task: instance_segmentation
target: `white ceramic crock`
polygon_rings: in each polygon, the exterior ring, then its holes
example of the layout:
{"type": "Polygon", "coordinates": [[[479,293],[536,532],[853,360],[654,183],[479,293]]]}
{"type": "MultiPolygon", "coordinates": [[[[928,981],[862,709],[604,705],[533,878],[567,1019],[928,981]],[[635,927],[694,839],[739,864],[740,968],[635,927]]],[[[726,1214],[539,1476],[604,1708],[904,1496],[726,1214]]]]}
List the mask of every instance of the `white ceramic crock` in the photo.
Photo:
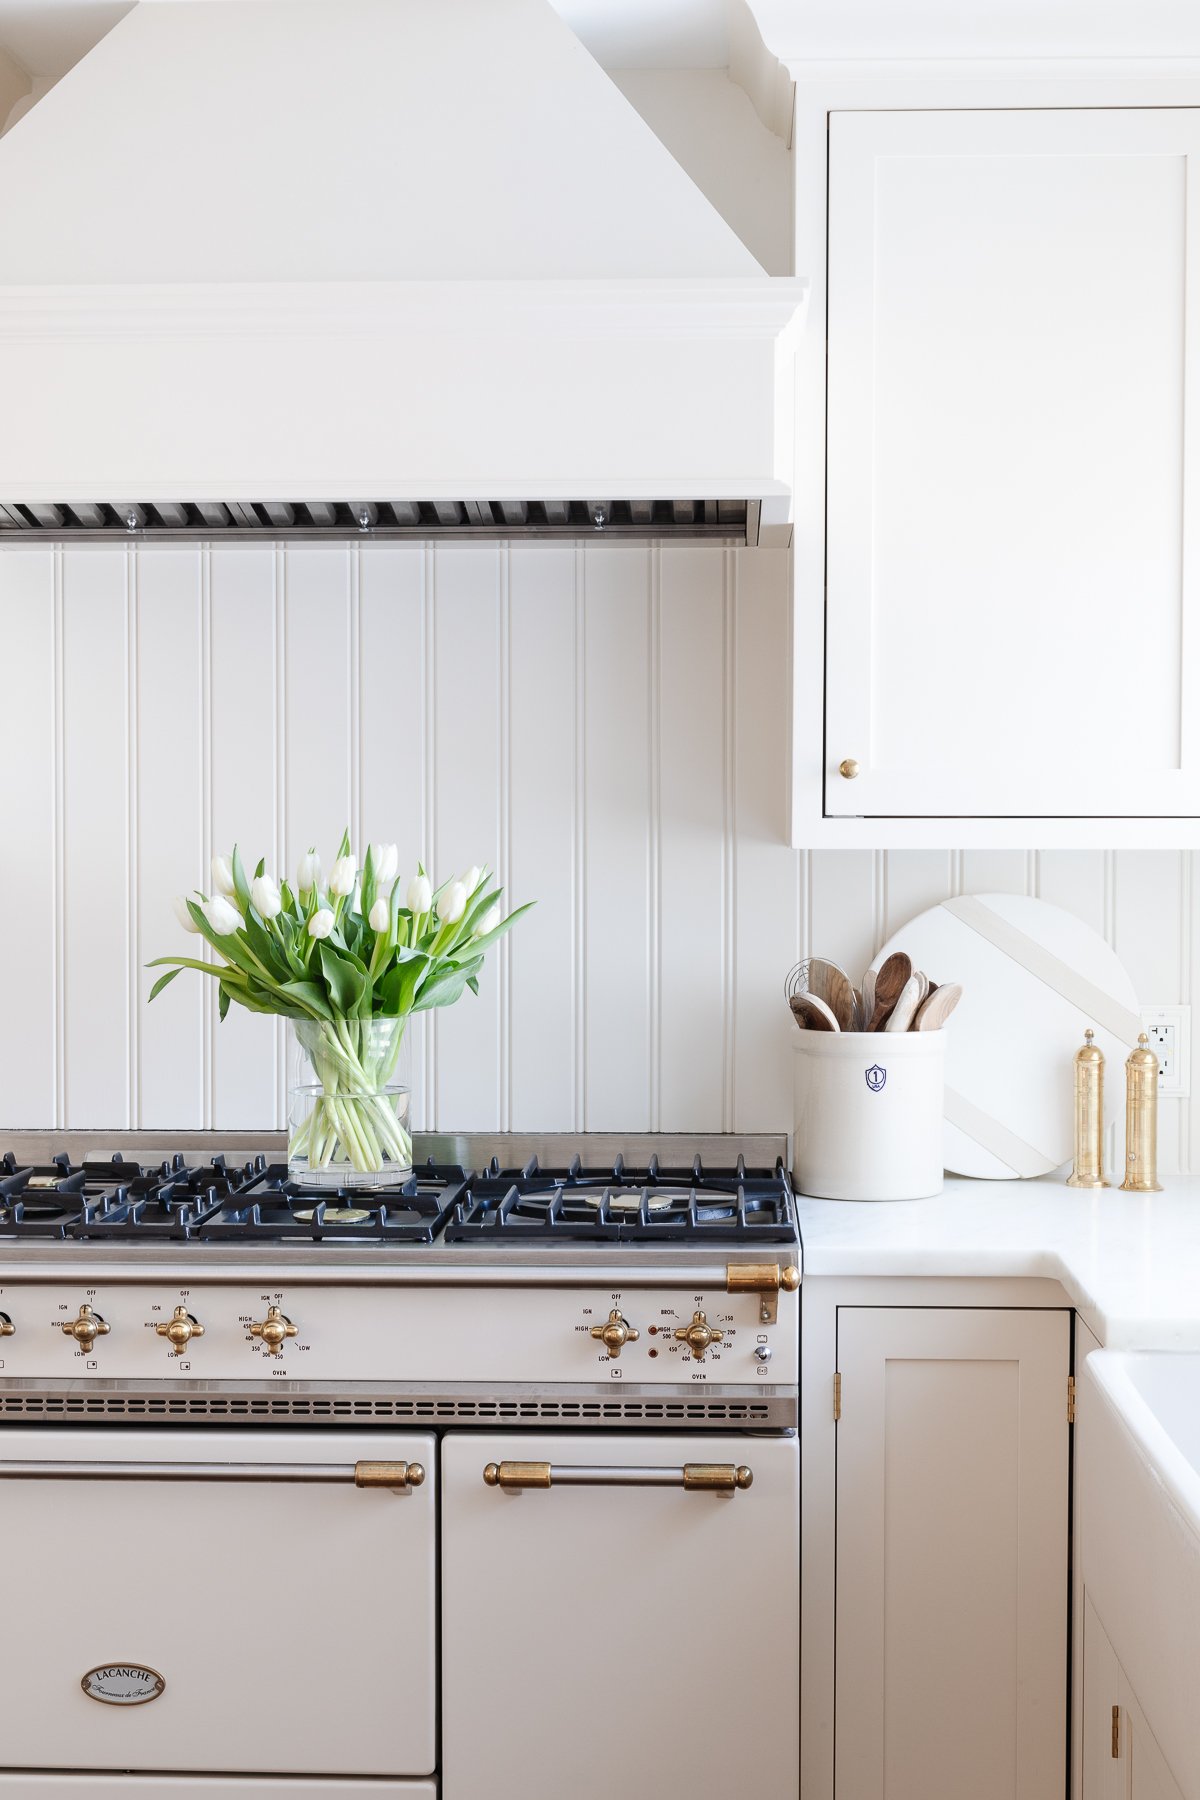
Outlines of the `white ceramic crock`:
{"type": "Polygon", "coordinates": [[[802,1031],[794,1042],[794,1174],[797,1191],[807,1196],[856,1200],[892,1200],[928,1197],[941,1191],[943,1184],[944,1031],[897,1033],[845,1033],[802,1031]]]}

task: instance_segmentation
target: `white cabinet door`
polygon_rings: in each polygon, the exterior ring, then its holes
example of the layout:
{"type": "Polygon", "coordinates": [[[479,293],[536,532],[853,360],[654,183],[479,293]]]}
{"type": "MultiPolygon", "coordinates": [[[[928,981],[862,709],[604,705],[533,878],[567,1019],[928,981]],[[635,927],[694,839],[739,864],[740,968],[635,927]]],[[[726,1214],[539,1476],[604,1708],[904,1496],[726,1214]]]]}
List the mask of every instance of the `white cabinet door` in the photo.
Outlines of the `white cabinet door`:
{"type": "Polygon", "coordinates": [[[538,1435],[449,1435],[442,1444],[442,1796],[451,1800],[671,1800],[690,1795],[796,1800],[798,1747],[798,1444],[792,1438],[542,1433],[538,1435]],[[509,1492],[483,1482],[485,1464],[508,1460],[621,1470],[677,1467],[689,1462],[747,1465],[754,1476],[750,1488],[727,1495],[621,1483],[509,1492]]]}
{"type": "Polygon", "coordinates": [[[1062,1800],[1066,1772],[1069,1314],[1063,1311],[843,1307],[837,1325],[842,1414],[837,1429],[836,1668],[836,1800],[1062,1800]]]}
{"type": "Polygon", "coordinates": [[[1175,1781],[1090,1599],[1085,1596],[1083,1641],[1076,1651],[1084,1660],[1083,1800],[1185,1800],[1181,1789],[1175,1781]]]}
{"type": "Polygon", "coordinates": [[[1191,444],[1197,374],[1189,342],[1200,304],[1200,111],[1170,109],[834,114],[829,149],[828,469],[825,814],[839,816],[1200,816],[1197,559],[1188,529],[1200,498],[1191,444]],[[856,779],[838,773],[844,758],[859,763],[856,779]]]}

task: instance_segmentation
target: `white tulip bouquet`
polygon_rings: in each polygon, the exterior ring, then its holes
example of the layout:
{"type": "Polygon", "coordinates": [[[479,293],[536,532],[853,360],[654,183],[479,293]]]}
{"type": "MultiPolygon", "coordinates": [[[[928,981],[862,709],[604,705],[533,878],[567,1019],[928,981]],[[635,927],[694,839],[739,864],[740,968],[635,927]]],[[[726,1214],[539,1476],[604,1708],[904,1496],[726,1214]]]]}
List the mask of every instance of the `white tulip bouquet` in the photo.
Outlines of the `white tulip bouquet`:
{"type": "Polygon", "coordinates": [[[454,1004],[468,987],[475,994],[486,953],[529,907],[522,906],[505,916],[487,870],[476,867],[434,889],[422,866],[406,886],[398,876],[397,845],[371,844],[361,868],[345,833],[326,885],[315,850],[302,857],[294,888],[267,875],[263,860],[248,879],[238,851],[212,859],[212,895],[178,896],[174,909],[184,929],[203,936],[221,961],[175,956],[155,958],[150,967],[171,965],[150,989],[151,1002],[186,967],[217,979],[222,1020],[233,1001],[253,1012],[287,1017],[317,1080],[311,1101],[292,1123],[288,1162],[318,1179],[395,1174],[411,1169],[411,1140],[407,1127],[407,1092],[400,1116],[391,1089],[409,1015],[454,1004]]]}

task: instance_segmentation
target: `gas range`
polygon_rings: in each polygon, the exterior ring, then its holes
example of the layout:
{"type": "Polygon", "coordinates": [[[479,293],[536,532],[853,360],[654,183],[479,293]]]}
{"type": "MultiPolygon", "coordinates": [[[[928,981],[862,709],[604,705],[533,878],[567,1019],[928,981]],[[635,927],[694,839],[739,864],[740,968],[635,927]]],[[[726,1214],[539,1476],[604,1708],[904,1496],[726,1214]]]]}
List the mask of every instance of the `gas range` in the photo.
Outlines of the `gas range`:
{"type": "Polygon", "coordinates": [[[520,1419],[793,1427],[798,1389],[798,1308],[781,1302],[799,1286],[801,1259],[794,1199],[785,1169],[729,1160],[600,1158],[586,1150],[554,1160],[481,1158],[478,1166],[426,1158],[403,1183],[371,1191],[310,1189],[290,1180],[284,1162],[209,1148],[150,1157],[122,1152],[0,1152],[0,1416],[426,1420],[520,1419]]]}

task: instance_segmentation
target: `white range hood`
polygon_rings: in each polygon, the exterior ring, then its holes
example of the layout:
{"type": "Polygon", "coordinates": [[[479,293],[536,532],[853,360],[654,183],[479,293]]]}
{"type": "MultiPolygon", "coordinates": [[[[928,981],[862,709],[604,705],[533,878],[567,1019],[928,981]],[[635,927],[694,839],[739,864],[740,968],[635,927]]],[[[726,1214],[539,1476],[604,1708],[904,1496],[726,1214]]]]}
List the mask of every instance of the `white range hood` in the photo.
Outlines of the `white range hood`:
{"type": "Polygon", "coordinates": [[[0,141],[0,396],[0,527],[111,525],[115,506],[137,524],[195,523],[199,503],[270,523],[314,501],[314,525],[344,504],[400,526],[425,503],[457,507],[460,520],[519,519],[521,505],[608,504],[610,517],[683,517],[692,502],[747,504],[773,542],[786,533],[791,472],[791,360],[806,284],[768,277],[545,0],[145,0],[0,141]]]}

